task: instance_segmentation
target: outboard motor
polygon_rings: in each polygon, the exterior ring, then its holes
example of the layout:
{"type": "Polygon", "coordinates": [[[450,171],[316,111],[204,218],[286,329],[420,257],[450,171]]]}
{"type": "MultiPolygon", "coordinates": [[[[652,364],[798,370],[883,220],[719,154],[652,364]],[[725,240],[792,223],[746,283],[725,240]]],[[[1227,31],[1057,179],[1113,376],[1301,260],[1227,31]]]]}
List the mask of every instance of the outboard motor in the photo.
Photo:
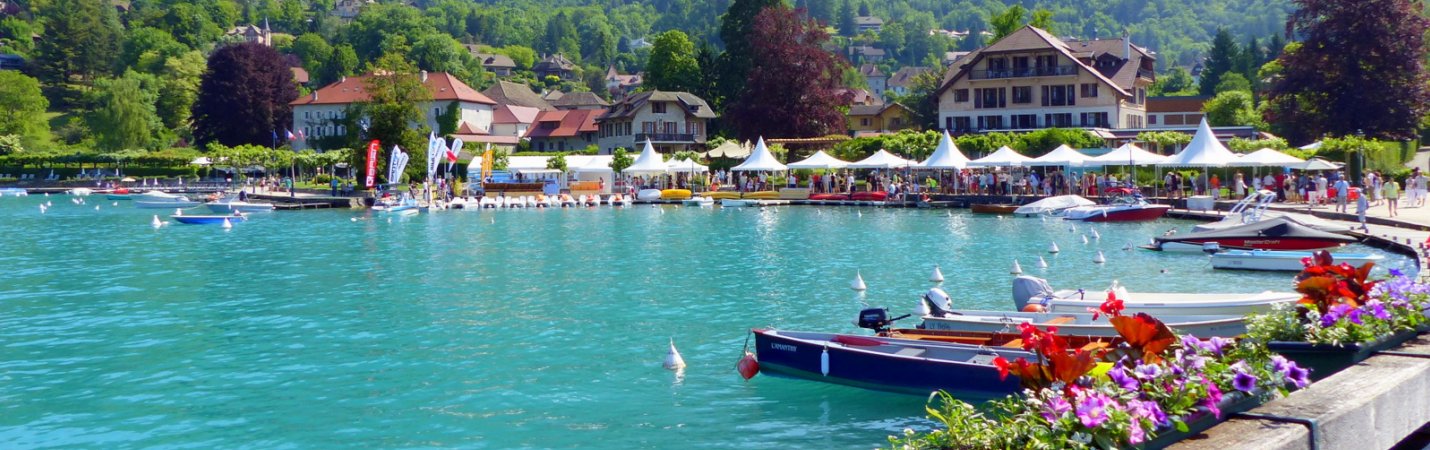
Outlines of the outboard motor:
{"type": "Polygon", "coordinates": [[[1202,245],[1202,251],[1208,255],[1212,255],[1220,252],[1221,248],[1220,244],[1217,242],[1204,242],[1202,245]]]}
{"type": "Polygon", "coordinates": [[[1036,277],[1024,275],[1015,277],[1012,283],[1012,292],[1013,300],[1017,309],[1021,311],[1034,299],[1038,297],[1051,297],[1054,292],[1046,280],[1036,277]]]}
{"type": "Polygon", "coordinates": [[[861,328],[869,329],[881,334],[887,332],[891,324],[896,321],[910,316],[908,314],[890,319],[887,308],[868,308],[861,311],[856,325],[861,328]]]}
{"type": "Polygon", "coordinates": [[[932,288],[926,294],[922,296],[922,301],[929,311],[928,315],[936,317],[944,317],[957,314],[952,312],[951,299],[946,292],[939,288],[932,288]]]}

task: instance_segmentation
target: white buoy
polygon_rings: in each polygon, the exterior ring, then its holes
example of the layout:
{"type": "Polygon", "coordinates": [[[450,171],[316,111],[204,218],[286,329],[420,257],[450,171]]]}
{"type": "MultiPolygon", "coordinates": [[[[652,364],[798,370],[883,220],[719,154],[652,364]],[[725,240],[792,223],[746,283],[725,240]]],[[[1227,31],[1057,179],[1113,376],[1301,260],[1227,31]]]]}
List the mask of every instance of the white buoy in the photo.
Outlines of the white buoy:
{"type": "Polygon", "coordinates": [[[1095,229],[1090,229],[1091,234],[1094,240],[1100,240],[1100,233],[1095,229]]]}
{"type": "Polygon", "coordinates": [[[1047,216],[1043,215],[1038,216],[1040,217],[1041,222],[1046,222],[1047,220],[1047,216]]]}
{"type": "Polygon", "coordinates": [[[1081,238],[1084,245],[1085,243],[1085,245],[1089,243],[1089,240],[1087,236],[1086,235],[1082,235],[1081,238]]]}
{"type": "Polygon", "coordinates": [[[53,206],[52,201],[47,201],[45,204],[46,208],[51,207],[53,206]]]}
{"type": "Polygon", "coordinates": [[[94,209],[97,211],[100,210],[100,206],[99,205],[95,205],[94,209]]]}
{"type": "Polygon", "coordinates": [[[357,222],[357,218],[355,217],[353,217],[349,219],[351,220],[349,221],[353,222],[357,222]]]}
{"type": "Polygon", "coordinates": [[[669,349],[663,364],[663,368],[670,370],[679,370],[685,368],[686,364],[673,343],[673,338],[671,338],[669,344],[669,349]]]}
{"type": "Polygon", "coordinates": [[[113,201],[111,206],[118,206],[118,203],[113,201]]]}
{"type": "Polygon", "coordinates": [[[920,299],[917,303],[915,310],[919,317],[927,316],[932,312],[929,307],[926,301],[920,299]]]}
{"type": "Polygon", "coordinates": [[[42,204],[42,205],[39,206],[39,210],[41,214],[45,214],[46,210],[47,210],[47,206],[42,204]]]}
{"type": "Polygon", "coordinates": [[[934,268],[929,281],[936,283],[942,283],[945,279],[943,275],[939,266],[935,264],[935,268],[934,268]]]}
{"type": "Polygon", "coordinates": [[[227,229],[231,229],[233,226],[231,222],[228,218],[224,218],[223,224],[222,227],[227,230],[227,229]]]}
{"type": "Polygon", "coordinates": [[[153,215],[152,222],[151,220],[151,225],[155,228],[159,228],[163,226],[163,222],[157,215],[153,215]]]}
{"type": "Polygon", "coordinates": [[[1098,264],[1102,264],[1106,262],[1106,258],[1101,250],[1099,250],[1093,260],[1093,262],[1098,264]]]}
{"type": "Polygon", "coordinates": [[[1068,231],[1071,232],[1076,232],[1076,228],[1074,225],[1070,225],[1068,231]]]}
{"type": "Polygon", "coordinates": [[[1126,251],[1130,251],[1133,247],[1131,243],[1127,242],[1122,248],[1122,250],[1126,251]]]}
{"type": "Polygon", "coordinates": [[[852,282],[850,288],[855,291],[866,291],[867,287],[864,281],[860,272],[856,271],[856,278],[852,282]]]}
{"type": "Polygon", "coordinates": [[[1016,258],[1013,262],[1012,267],[1010,273],[1014,275],[1021,275],[1023,272],[1019,263],[1016,258]]]}
{"type": "Polygon", "coordinates": [[[1039,260],[1037,266],[1037,267],[1042,268],[1047,268],[1048,266],[1047,262],[1045,260],[1042,256],[1039,256],[1039,260]]]}
{"type": "Polygon", "coordinates": [[[1054,242],[1050,244],[1048,251],[1050,253],[1055,254],[1060,252],[1060,250],[1055,242],[1054,242]]]}
{"type": "Polygon", "coordinates": [[[856,213],[858,217],[862,218],[862,211],[856,211],[856,213]]]}

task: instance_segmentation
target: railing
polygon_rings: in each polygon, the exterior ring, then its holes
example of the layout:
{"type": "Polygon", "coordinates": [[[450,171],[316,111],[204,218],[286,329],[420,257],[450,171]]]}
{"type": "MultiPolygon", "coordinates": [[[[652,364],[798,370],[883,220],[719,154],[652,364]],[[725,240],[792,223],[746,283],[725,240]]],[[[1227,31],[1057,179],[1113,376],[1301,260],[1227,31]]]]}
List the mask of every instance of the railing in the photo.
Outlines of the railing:
{"type": "Polygon", "coordinates": [[[695,135],[687,133],[686,134],[668,133],[639,133],[635,135],[636,142],[642,142],[648,139],[653,142],[695,142],[695,135]]]}
{"type": "Polygon", "coordinates": [[[1155,78],[1153,70],[1139,69],[1137,71],[1137,76],[1143,78],[1153,79],[1155,78]]]}
{"type": "Polygon", "coordinates": [[[1042,67],[1020,68],[997,70],[976,70],[970,72],[970,79],[991,79],[1014,78],[1049,76],[1065,76],[1077,74],[1077,66],[1066,65],[1064,66],[1052,66],[1042,67]]]}

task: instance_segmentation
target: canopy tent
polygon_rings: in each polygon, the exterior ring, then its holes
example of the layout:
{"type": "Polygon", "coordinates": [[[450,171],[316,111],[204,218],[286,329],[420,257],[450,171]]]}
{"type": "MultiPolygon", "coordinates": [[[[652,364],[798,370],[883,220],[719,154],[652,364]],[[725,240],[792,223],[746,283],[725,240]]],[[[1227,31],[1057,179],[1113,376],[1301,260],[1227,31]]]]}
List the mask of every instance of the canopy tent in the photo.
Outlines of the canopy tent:
{"type": "Polygon", "coordinates": [[[729,158],[745,158],[752,154],[748,141],[743,144],[733,140],[729,140],[717,147],[701,154],[701,156],[708,158],[724,157],[729,158]]]}
{"type": "Polygon", "coordinates": [[[1211,130],[1205,118],[1203,118],[1196,133],[1190,143],[1180,152],[1157,165],[1167,167],[1224,167],[1237,161],[1238,157],[1224,146],[1215,136],[1211,130]]]}
{"type": "Polygon", "coordinates": [[[670,172],[689,173],[701,173],[708,172],[708,167],[699,164],[688,158],[679,160],[673,158],[667,162],[667,166],[670,172]]]}
{"type": "Polygon", "coordinates": [[[660,154],[655,151],[649,139],[648,139],[642,152],[630,166],[623,169],[621,173],[628,174],[661,174],[666,173],[668,169],[660,154]]]}
{"type": "Polygon", "coordinates": [[[1252,153],[1241,156],[1238,160],[1228,165],[1236,167],[1298,167],[1306,165],[1306,161],[1269,148],[1263,148],[1252,153]]]}
{"type": "Polygon", "coordinates": [[[730,169],[733,171],[754,171],[758,172],[769,171],[783,171],[787,170],[787,166],[779,162],[769,150],[761,137],[757,142],[750,157],[740,164],[730,169]]]}
{"type": "Polygon", "coordinates": [[[1159,155],[1142,149],[1130,143],[1127,143],[1106,154],[1091,158],[1087,162],[1091,164],[1108,165],[1116,166],[1121,165],[1137,166],[1140,165],[1153,165],[1163,163],[1169,158],[1163,155],[1159,155]]]}
{"type": "Polygon", "coordinates": [[[1306,150],[1317,150],[1323,145],[1323,141],[1314,141],[1316,142],[1299,147],[1299,149],[1306,150]]]}
{"type": "Polygon", "coordinates": [[[212,158],[205,156],[200,157],[196,158],[189,163],[195,165],[212,165],[213,163],[212,158]]]}
{"type": "Polygon", "coordinates": [[[1031,160],[1026,163],[1027,166],[1066,166],[1075,167],[1083,165],[1089,158],[1085,155],[1064,144],[1059,146],[1052,151],[1042,156],[1031,160]]]}
{"type": "Polygon", "coordinates": [[[820,150],[804,160],[788,164],[787,167],[791,169],[840,169],[846,167],[849,163],[845,161],[835,158],[820,150]]]}
{"type": "Polygon", "coordinates": [[[1021,154],[1007,146],[1002,146],[996,151],[982,158],[969,162],[968,165],[974,167],[1020,167],[1025,165],[1034,159],[1021,154]]]}
{"type": "Polygon", "coordinates": [[[917,164],[917,168],[928,169],[965,169],[970,161],[957,147],[954,143],[949,134],[945,131],[939,144],[933,153],[928,159],[921,163],[917,164]]]}
{"type": "Polygon", "coordinates": [[[1341,166],[1321,158],[1312,158],[1303,165],[1296,166],[1292,166],[1292,168],[1310,171],[1337,170],[1341,168],[1341,166]]]}
{"type": "Polygon", "coordinates": [[[612,173],[614,172],[610,165],[613,158],[611,155],[571,155],[566,157],[568,161],[569,170],[575,173],[612,173]],[[584,161],[575,159],[579,156],[585,157],[584,161]]]}
{"type": "Polygon", "coordinates": [[[851,163],[846,167],[853,169],[881,169],[902,168],[916,165],[915,162],[901,158],[881,149],[869,157],[857,162],[851,163]]]}

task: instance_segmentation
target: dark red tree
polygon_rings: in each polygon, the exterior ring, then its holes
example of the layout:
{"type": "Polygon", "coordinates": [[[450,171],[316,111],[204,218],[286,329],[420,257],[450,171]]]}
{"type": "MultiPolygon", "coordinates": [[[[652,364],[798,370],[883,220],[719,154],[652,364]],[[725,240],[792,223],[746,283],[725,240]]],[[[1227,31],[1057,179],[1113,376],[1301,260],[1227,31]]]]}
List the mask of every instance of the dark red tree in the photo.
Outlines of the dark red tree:
{"type": "Polygon", "coordinates": [[[822,27],[802,13],[785,6],[767,7],[755,17],[753,32],[748,41],[752,44],[751,69],[744,89],[726,114],[726,119],[734,126],[737,136],[743,139],[753,139],[760,136],[785,138],[822,136],[841,130],[845,119],[839,108],[848,104],[848,95],[842,85],[842,74],[849,63],[821,47],[830,38],[822,27]]]}
{"type": "Polygon", "coordinates": [[[195,141],[201,146],[214,141],[230,146],[245,144],[272,145],[275,132],[281,140],[284,130],[290,127],[292,122],[290,102],[297,98],[298,91],[291,72],[282,55],[272,48],[256,43],[246,43],[221,47],[210,56],[192,112],[195,141]]]}
{"type": "Polygon", "coordinates": [[[1294,0],[1300,8],[1288,19],[1287,36],[1304,36],[1299,47],[1278,57],[1282,69],[1271,85],[1266,116],[1290,142],[1306,142],[1324,135],[1344,136],[1363,131],[1367,137],[1399,140],[1413,138],[1419,122],[1430,107],[1430,82],[1423,64],[1426,50],[1424,33],[1430,23],[1421,13],[1416,2],[1409,0],[1294,0]]]}

